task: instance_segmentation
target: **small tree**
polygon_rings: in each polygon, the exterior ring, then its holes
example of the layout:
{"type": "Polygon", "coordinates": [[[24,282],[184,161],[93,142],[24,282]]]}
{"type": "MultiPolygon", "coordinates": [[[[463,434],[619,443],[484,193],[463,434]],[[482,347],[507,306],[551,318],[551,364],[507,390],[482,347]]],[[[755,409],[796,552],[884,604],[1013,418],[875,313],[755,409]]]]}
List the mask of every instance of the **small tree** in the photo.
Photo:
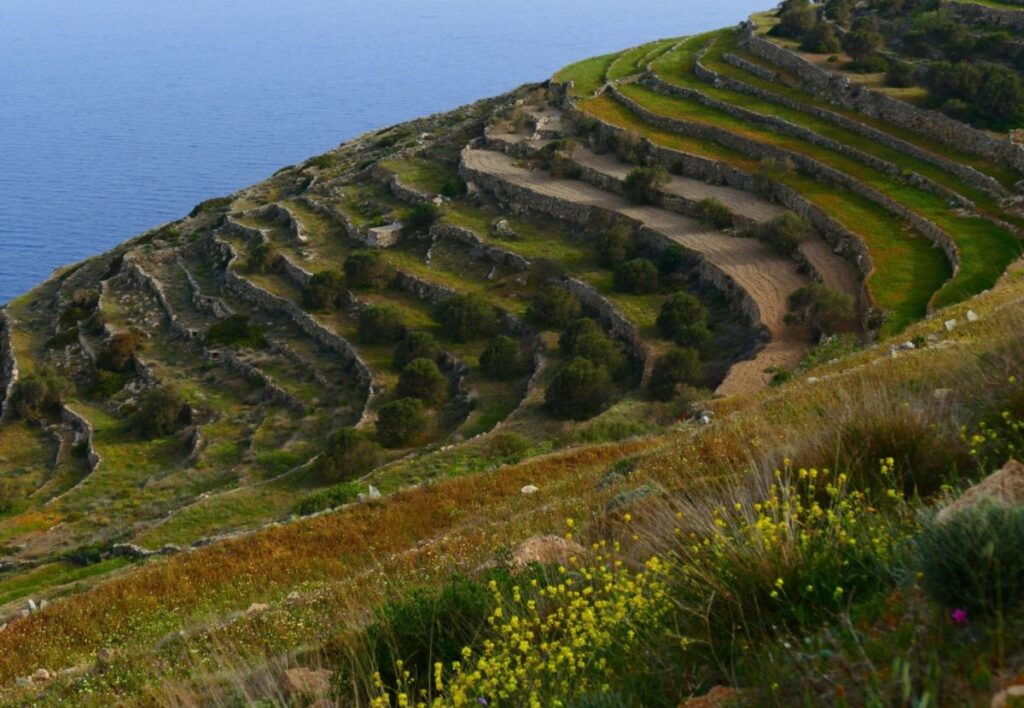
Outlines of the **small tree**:
{"type": "Polygon", "coordinates": [[[341,428],[333,433],[328,440],[325,450],[317,461],[316,469],[320,481],[331,484],[356,479],[366,474],[378,464],[380,459],[380,446],[359,430],[352,428],[341,428]]]}
{"type": "Polygon", "coordinates": [[[358,337],[361,342],[369,344],[385,344],[399,342],[405,333],[401,312],[391,305],[365,307],[359,314],[358,321],[358,337]]]}
{"type": "Polygon", "coordinates": [[[552,285],[548,285],[542,288],[534,297],[526,313],[528,321],[543,329],[560,329],[564,327],[570,322],[580,316],[582,307],[577,297],[564,288],[552,285]]]}
{"type": "Polygon", "coordinates": [[[780,21],[776,28],[775,33],[781,36],[793,38],[799,38],[812,29],[817,24],[817,14],[815,9],[808,0],[787,0],[780,6],[779,17],[780,21]]]}
{"type": "Polygon", "coordinates": [[[631,170],[627,175],[623,183],[623,188],[627,198],[638,204],[649,204],[656,203],[659,199],[661,190],[670,180],[670,175],[664,167],[657,165],[649,167],[638,167],[631,170]]]}
{"type": "Polygon", "coordinates": [[[406,333],[394,350],[393,359],[393,364],[399,371],[415,359],[427,359],[435,362],[441,353],[441,349],[435,339],[430,333],[421,331],[414,331],[406,333]]]}
{"type": "Polygon", "coordinates": [[[263,327],[251,321],[247,316],[240,314],[234,314],[220,320],[207,328],[206,343],[212,346],[220,345],[246,347],[256,349],[266,346],[265,331],[263,327]]]}
{"type": "Polygon", "coordinates": [[[345,291],[343,278],[340,273],[333,271],[325,271],[314,274],[303,293],[303,301],[306,308],[312,310],[319,310],[336,308],[341,305],[345,291]]]}
{"type": "Polygon", "coordinates": [[[577,357],[560,366],[556,371],[545,394],[545,407],[555,417],[565,419],[583,420],[597,414],[610,396],[612,389],[609,375],[607,370],[581,357],[577,357]]]}
{"type": "Polygon", "coordinates": [[[422,202],[412,207],[406,214],[403,220],[403,232],[410,235],[424,233],[436,222],[440,215],[440,209],[431,202],[422,202]]]}
{"type": "Polygon", "coordinates": [[[708,342],[711,336],[707,325],[708,313],[703,304],[694,296],[684,292],[676,292],[663,303],[656,322],[657,327],[662,336],[675,342],[681,346],[700,348],[708,342]]]}
{"type": "Polygon", "coordinates": [[[111,372],[125,372],[133,365],[137,354],[142,349],[143,339],[139,333],[133,331],[114,334],[106,344],[97,357],[96,364],[99,369],[111,372]]]}
{"type": "Polygon", "coordinates": [[[414,398],[405,398],[393,401],[382,406],[378,411],[376,426],[378,439],[383,446],[390,448],[410,446],[424,441],[430,429],[430,419],[423,402],[414,398]]]}
{"type": "Polygon", "coordinates": [[[43,366],[33,373],[22,377],[18,382],[14,390],[12,398],[12,407],[19,418],[29,421],[39,421],[48,416],[59,415],[65,383],[51,367],[43,366]]]}
{"type": "Polygon", "coordinates": [[[577,342],[580,338],[590,334],[603,334],[603,331],[595,320],[588,318],[580,318],[570,323],[562,333],[559,339],[559,347],[562,354],[570,357],[575,350],[577,342]]]}
{"type": "Polygon", "coordinates": [[[610,267],[617,265],[632,258],[636,251],[635,234],[629,226],[623,223],[618,223],[600,232],[597,243],[601,264],[610,267]]]}
{"type": "Polygon", "coordinates": [[[263,241],[254,245],[250,250],[247,264],[250,272],[257,273],[266,273],[272,270],[279,263],[281,256],[273,247],[269,241],[263,241]]]}
{"type": "Polygon", "coordinates": [[[808,221],[804,218],[791,211],[787,211],[768,222],[759,226],[756,231],[756,236],[769,245],[780,254],[787,255],[792,255],[809,236],[811,232],[811,227],[808,221]]]}
{"type": "Polygon", "coordinates": [[[700,220],[711,225],[717,229],[722,229],[731,228],[734,222],[732,213],[726,205],[719,200],[713,197],[709,197],[698,202],[697,207],[698,216],[700,220]]]}
{"type": "Polygon", "coordinates": [[[359,289],[381,290],[387,287],[395,277],[396,269],[377,251],[356,251],[347,257],[344,264],[345,279],[349,287],[359,289]]]}
{"type": "Polygon", "coordinates": [[[637,258],[620,264],[614,271],[613,286],[617,291],[635,294],[644,294],[656,291],[658,287],[658,269],[649,259],[637,258]]]}
{"type": "Polygon", "coordinates": [[[440,304],[436,310],[436,317],[446,335],[456,342],[466,342],[492,335],[498,330],[499,324],[498,310],[477,294],[464,294],[455,296],[440,304]]]}
{"type": "Polygon", "coordinates": [[[519,343],[515,340],[504,335],[500,335],[490,341],[481,354],[479,360],[481,370],[490,377],[499,380],[507,380],[515,378],[522,374],[524,368],[519,343]]]}
{"type": "Polygon", "coordinates": [[[680,394],[681,386],[696,385],[702,377],[702,369],[700,357],[697,351],[691,348],[673,349],[659,357],[655,362],[649,383],[649,389],[652,396],[659,400],[669,400],[680,394]]]}
{"type": "Polygon", "coordinates": [[[421,358],[410,362],[401,372],[396,389],[396,395],[400,398],[412,398],[419,399],[429,406],[439,406],[444,404],[448,398],[449,382],[433,360],[421,358]]]}
{"type": "Polygon", "coordinates": [[[827,22],[818,22],[804,35],[801,44],[801,48],[806,51],[822,54],[833,54],[838,53],[841,49],[841,44],[832,25],[827,22]]]}
{"type": "Polygon", "coordinates": [[[866,65],[878,52],[884,44],[884,36],[878,31],[877,24],[872,18],[863,17],[854,22],[853,29],[844,36],[842,43],[842,49],[859,65],[866,65]]]}
{"type": "Polygon", "coordinates": [[[659,253],[657,259],[657,267],[660,274],[665,275],[670,275],[675,273],[682,269],[686,264],[688,259],[685,250],[678,244],[671,244],[659,253]]]}
{"type": "Polygon", "coordinates": [[[133,427],[142,438],[149,439],[170,435],[180,429],[187,419],[188,409],[187,401],[174,388],[165,385],[149,389],[141,398],[139,407],[133,418],[133,427]]]}
{"type": "Polygon", "coordinates": [[[791,294],[788,299],[788,307],[787,322],[810,326],[817,335],[837,333],[851,329],[854,312],[853,300],[847,295],[831,289],[820,283],[815,282],[804,286],[791,294]]]}
{"type": "Polygon", "coordinates": [[[623,374],[625,369],[626,359],[621,346],[601,332],[587,333],[577,338],[572,349],[571,354],[576,357],[581,357],[606,370],[612,378],[617,378],[623,374]]]}

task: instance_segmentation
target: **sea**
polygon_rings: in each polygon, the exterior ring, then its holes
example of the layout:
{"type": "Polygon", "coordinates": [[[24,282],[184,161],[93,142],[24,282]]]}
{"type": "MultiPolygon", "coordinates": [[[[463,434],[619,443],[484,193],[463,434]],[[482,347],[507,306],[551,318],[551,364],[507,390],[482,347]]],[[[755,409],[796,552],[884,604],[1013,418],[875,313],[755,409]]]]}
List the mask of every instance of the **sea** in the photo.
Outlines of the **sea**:
{"type": "Polygon", "coordinates": [[[184,215],[200,200],[229,193],[362,133],[501,93],[526,82],[543,80],[567,63],[660,38],[689,34],[735,24],[766,4],[752,0],[510,0],[59,0],[0,0],[0,305],[32,287],[57,268],[101,252],[134,235],[184,215]]]}

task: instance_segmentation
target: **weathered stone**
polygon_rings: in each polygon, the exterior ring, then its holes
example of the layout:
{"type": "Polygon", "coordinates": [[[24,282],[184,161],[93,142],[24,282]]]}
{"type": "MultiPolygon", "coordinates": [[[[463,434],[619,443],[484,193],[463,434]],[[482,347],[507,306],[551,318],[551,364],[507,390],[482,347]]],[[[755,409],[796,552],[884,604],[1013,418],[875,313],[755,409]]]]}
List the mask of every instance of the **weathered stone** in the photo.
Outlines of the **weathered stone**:
{"type": "Polygon", "coordinates": [[[990,704],[991,708],[1012,708],[1015,706],[1024,705],[1024,685],[1017,685],[1006,688],[994,695],[990,704]]]}
{"type": "Polygon", "coordinates": [[[520,491],[522,495],[531,495],[536,493],[540,490],[537,486],[531,484],[523,486],[520,491]]]}
{"type": "Polygon", "coordinates": [[[571,558],[585,553],[585,549],[578,543],[556,535],[546,535],[529,538],[513,551],[512,562],[515,567],[521,568],[531,563],[538,563],[544,565],[554,563],[567,564],[571,558]]]}
{"type": "Polygon", "coordinates": [[[977,321],[981,318],[972,310],[968,310],[966,314],[966,318],[968,322],[972,323],[977,321]]]}
{"type": "Polygon", "coordinates": [[[251,616],[254,615],[259,614],[269,609],[269,605],[262,603],[258,603],[254,602],[246,609],[246,614],[251,616]]]}
{"type": "Polygon", "coordinates": [[[936,517],[939,522],[944,522],[966,509],[975,508],[985,503],[993,503],[1005,505],[1024,505],[1024,464],[1011,459],[1002,469],[969,488],[956,500],[941,510],[936,517]]]}
{"type": "Polygon", "coordinates": [[[949,319],[944,322],[944,327],[947,332],[952,332],[956,328],[957,324],[957,319],[949,319]]]}
{"type": "Polygon", "coordinates": [[[51,673],[47,669],[43,668],[39,668],[33,673],[32,678],[33,682],[48,682],[51,678],[51,673]]]}

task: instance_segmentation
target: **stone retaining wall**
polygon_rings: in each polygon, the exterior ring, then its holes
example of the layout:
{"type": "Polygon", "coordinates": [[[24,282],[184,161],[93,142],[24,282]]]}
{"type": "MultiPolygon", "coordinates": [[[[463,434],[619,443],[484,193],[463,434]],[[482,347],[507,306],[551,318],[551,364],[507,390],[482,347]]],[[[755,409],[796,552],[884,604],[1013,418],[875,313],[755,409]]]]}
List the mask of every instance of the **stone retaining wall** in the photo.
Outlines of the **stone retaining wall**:
{"type": "Polygon", "coordinates": [[[233,315],[234,311],[219,298],[211,295],[207,295],[203,293],[200,285],[182,259],[178,258],[178,264],[185,275],[190,289],[191,299],[197,310],[211,315],[216,318],[221,319],[233,315]]]}
{"type": "Polygon", "coordinates": [[[923,109],[884,94],[850,82],[847,78],[835,75],[814,65],[797,54],[754,33],[754,25],[748,22],[741,26],[742,37],[751,53],[798,76],[810,90],[843,107],[861,112],[871,117],[884,120],[934,139],[944,144],[976,154],[1024,171],[1024,146],[1016,145],[1008,139],[1002,139],[931,110],[923,109]]]}
{"type": "MultiPolygon", "coordinates": [[[[889,133],[843,115],[808,103],[801,102],[730,77],[726,77],[716,73],[715,85],[761,98],[794,110],[802,111],[917,159],[929,162],[959,177],[969,184],[997,198],[1007,196],[1008,192],[998,181],[970,166],[950,160],[913,144],[895,137],[889,133]]],[[[733,54],[726,54],[723,58],[727,63],[747,71],[752,67],[764,69],[733,54]]]]}
{"type": "Polygon", "coordinates": [[[468,246],[470,257],[476,260],[491,262],[518,272],[527,270],[531,263],[525,258],[515,253],[489,244],[482,240],[476,233],[469,229],[449,224],[437,223],[430,228],[429,235],[432,241],[449,240],[468,246]]]}
{"type": "MultiPolygon", "coordinates": [[[[258,218],[278,224],[283,227],[287,235],[301,243],[306,243],[308,239],[302,224],[285,206],[275,203],[269,203],[245,212],[242,216],[258,218]]],[[[228,220],[234,221],[229,215],[228,220]]],[[[243,228],[249,228],[239,224],[243,228]]]]}
{"type": "Polygon", "coordinates": [[[0,422],[7,420],[11,414],[10,409],[14,392],[19,376],[19,370],[16,356],[13,345],[13,323],[5,307],[0,309],[0,422]]]}
{"type": "Polygon", "coordinates": [[[78,445],[84,443],[86,447],[86,458],[90,473],[94,472],[101,464],[102,459],[94,447],[94,430],[91,424],[85,417],[62,404],[61,411],[61,419],[75,434],[74,444],[78,445]]]}
{"type": "MultiPolygon", "coordinates": [[[[971,2],[959,2],[955,0],[941,0],[941,6],[955,19],[966,24],[983,24],[1004,27],[1019,31],[1024,30],[1024,4],[1020,3],[1022,9],[1018,10],[992,7],[971,2]]],[[[1011,3],[1015,0],[1003,0],[1011,3]]]]}
{"type": "Polygon", "coordinates": [[[650,111],[612,87],[607,87],[612,96],[644,120],[658,127],[683,135],[716,142],[734,150],[762,159],[767,158],[792,161],[802,172],[818,180],[824,180],[841,185],[884,208],[892,214],[908,222],[922,234],[943,250],[952,266],[954,276],[959,272],[960,260],[958,248],[946,232],[908,208],[844,173],[827,166],[802,154],[767,145],[720,128],[666,117],[650,111]]]}
{"type": "Polygon", "coordinates": [[[275,382],[271,376],[257,367],[243,360],[232,350],[224,348],[218,348],[207,351],[208,360],[222,365],[227,369],[241,376],[259,381],[264,391],[264,399],[281,405],[300,414],[305,414],[305,406],[302,401],[275,382]]]}
{"type": "Polygon", "coordinates": [[[619,311],[617,307],[603,296],[591,285],[572,277],[564,276],[557,283],[574,295],[586,309],[596,314],[596,318],[610,335],[624,343],[629,357],[639,370],[646,370],[650,354],[636,326],[619,311]]]}
{"type": "Polygon", "coordinates": [[[140,288],[148,292],[155,298],[161,309],[171,331],[175,336],[185,339],[197,339],[203,337],[202,333],[188,328],[180,320],[172,308],[160,282],[135,261],[133,254],[129,253],[123,258],[120,274],[140,288]]]}

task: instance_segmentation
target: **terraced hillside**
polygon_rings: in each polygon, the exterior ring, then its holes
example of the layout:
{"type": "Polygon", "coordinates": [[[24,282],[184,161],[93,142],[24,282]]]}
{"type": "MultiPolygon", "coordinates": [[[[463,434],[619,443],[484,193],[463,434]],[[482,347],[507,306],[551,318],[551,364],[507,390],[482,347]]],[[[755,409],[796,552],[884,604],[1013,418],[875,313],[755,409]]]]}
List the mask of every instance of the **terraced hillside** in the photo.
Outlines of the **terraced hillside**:
{"type": "MultiPolygon", "coordinates": [[[[1009,135],[953,121],[775,33],[781,19],[772,13],[728,30],[659,41],[571,65],[548,81],[457,110],[365,135],[230,196],[201,203],[188,216],[67,269],[0,311],[0,654],[18,644],[18,660],[0,661],[0,691],[38,665],[75,667],[104,646],[149,650],[213,612],[216,635],[231,635],[230,597],[281,601],[286,586],[334,603],[373,570],[365,559],[378,555],[394,577],[414,570],[404,558],[405,541],[429,532],[380,502],[365,503],[420,484],[426,497],[437,479],[485,472],[536,457],[505,480],[491,474],[486,492],[503,498],[544,473],[570,489],[572,465],[602,465],[644,449],[643,441],[591,447],[678,424],[689,433],[750,401],[772,401],[768,387],[852,351],[915,326],[995,287],[1024,250],[1024,148],[1009,135]],[[271,550],[295,529],[322,529],[301,517],[328,513],[342,525],[329,543],[311,531],[318,565],[292,562],[263,594],[250,562],[223,549],[271,550]],[[143,576],[162,588],[160,572],[218,554],[217,573],[194,566],[195,589],[175,594],[180,607],[121,597],[125,624],[89,598],[111,597],[143,576]],[[544,454],[579,445],[557,458],[568,470],[550,471],[544,454]],[[408,523],[409,539],[367,536],[408,523]],[[38,636],[60,626],[62,646],[44,646],[38,636]]],[[[263,649],[272,655],[322,643],[330,611],[304,616],[305,600],[293,609],[311,624],[276,628],[263,649]]],[[[162,672],[183,680],[197,675],[172,661],[162,672]]],[[[456,482],[452,492],[465,503],[469,482],[456,482]]],[[[523,529],[546,512],[530,507],[523,529]]],[[[138,696],[144,681],[123,689],[138,696]]]]}

